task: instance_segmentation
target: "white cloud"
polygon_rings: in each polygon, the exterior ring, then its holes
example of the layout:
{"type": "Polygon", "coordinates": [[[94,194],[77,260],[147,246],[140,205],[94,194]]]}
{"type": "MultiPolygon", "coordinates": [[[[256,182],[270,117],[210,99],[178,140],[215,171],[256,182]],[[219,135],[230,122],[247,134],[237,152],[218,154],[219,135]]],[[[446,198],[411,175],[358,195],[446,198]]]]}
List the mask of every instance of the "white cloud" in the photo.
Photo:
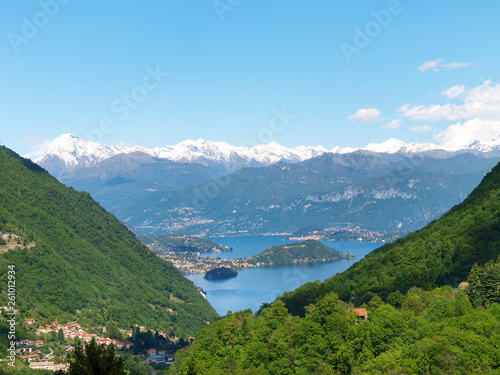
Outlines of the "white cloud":
{"type": "Polygon", "coordinates": [[[403,112],[402,116],[407,117],[413,120],[436,121],[444,119],[458,119],[463,118],[459,114],[458,106],[453,104],[447,104],[443,105],[415,105],[408,107],[398,109],[398,112],[403,112]]]}
{"type": "Polygon", "coordinates": [[[383,120],[383,118],[379,117],[382,115],[381,111],[376,108],[369,108],[365,109],[360,109],[354,114],[348,117],[349,121],[353,122],[370,123],[375,123],[383,120]]]}
{"type": "Polygon", "coordinates": [[[432,60],[425,62],[416,69],[422,72],[424,72],[429,69],[433,69],[432,70],[437,72],[440,69],[438,68],[439,64],[444,60],[442,58],[438,58],[440,59],[432,60]]]}
{"type": "Polygon", "coordinates": [[[441,92],[442,95],[447,97],[448,99],[452,99],[457,97],[461,95],[465,92],[465,86],[456,84],[458,85],[456,85],[445,90],[441,92]]]}
{"type": "Polygon", "coordinates": [[[452,62],[444,64],[443,64],[440,66],[449,69],[461,68],[465,67],[469,67],[473,64],[470,63],[462,62],[452,62]]]}
{"type": "Polygon", "coordinates": [[[27,138],[22,142],[16,145],[28,145],[31,152],[26,154],[22,156],[26,158],[34,159],[44,154],[48,149],[50,145],[50,141],[42,138],[31,136],[27,138]]]}
{"type": "Polygon", "coordinates": [[[404,112],[408,111],[411,107],[411,104],[407,103],[406,103],[396,110],[398,112],[404,112]]]}
{"type": "Polygon", "coordinates": [[[450,120],[469,119],[495,120],[500,118],[500,84],[491,85],[491,81],[485,81],[483,85],[464,91],[465,96],[463,100],[463,104],[455,104],[449,103],[442,105],[438,104],[428,105],[410,105],[406,104],[400,107],[397,111],[402,112],[402,116],[415,120],[436,121],[446,119],[450,120]]]}
{"type": "Polygon", "coordinates": [[[440,58],[438,59],[432,60],[425,62],[418,67],[417,68],[418,71],[424,72],[430,69],[436,72],[438,72],[441,68],[452,69],[467,67],[469,67],[473,65],[471,63],[463,62],[452,62],[443,64],[444,59],[440,58]]]}
{"type": "Polygon", "coordinates": [[[385,129],[392,130],[397,129],[401,127],[402,119],[397,119],[383,125],[382,124],[381,129],[385,129]]]}
{"type": "Polygon", "coordinates": [[[423,132],[428,132],[433,130],[433,127],[429,125],[425,125],[421,126],[416,126],[410,127],[411,132],[412,131],[423,132]]]}
{"type": "Polygon", "coordinates": [[[466,147],[477,141],[482,142],[487,142],[492,141],[500,137],[500,121],[487,121],[478,119],[474,119],[464,122],[463,124],[459,123],[450,126],[445,130],[437,135],[436,138],[441,140],[445,147],[455,148],[466,147]]]}

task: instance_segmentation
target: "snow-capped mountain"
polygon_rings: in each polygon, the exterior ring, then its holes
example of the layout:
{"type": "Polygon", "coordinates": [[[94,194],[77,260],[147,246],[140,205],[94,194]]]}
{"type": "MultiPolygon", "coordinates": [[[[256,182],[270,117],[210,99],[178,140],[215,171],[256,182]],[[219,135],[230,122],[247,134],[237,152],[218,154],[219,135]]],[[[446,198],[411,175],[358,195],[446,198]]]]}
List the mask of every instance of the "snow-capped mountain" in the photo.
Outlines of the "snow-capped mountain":
{"type": "Polygon", "coordinates": [[[144,151],[139,147],[132,147],[110,146],[97,143],[68,134],[63,134],[51,142],[46,153],[35,160],[35,162],[43,167],[56,177],[60,177],[78,168],[94,165],[117,154],[139,151],[144,151]]]}
{"type": "Polygon", "coordinates": [[[247,166],[265,166],[281,161],[292,162],[300,162],[320,155],[329,151],[322,147],[308,147],[302,146],[290,149],[273,142],[267,145],[259,145],[252,147],[236,147],[223,142],[212,142],[201,139],[195,141],[189,140],[181,142],[176,145],[148,149],[137,146],[132,147],[104,145],[68,134],[64,134],[52,141],[46,153],[34,161],[57,177],[61,177],[77,169],[94,165],[119,154],[129,154],[137,151],[159,158],[182,163],[197,163],[205,165],[221,164],[228,172],[247,166]]]}
{"type": "Polygon", "coordinates": [[[252,147],[236,147],[223,142],[189,140],[170,146],[152,148],[102,145],[65,133],[52,142],[47,152],[35,161],[66,184],[78,190],[87,191],[108,210],[138,230],[167,231],[180,229],[200,234],[212,230],[245,231],[252,227],[255,233],[270,233],[289,224],[290,232],[303,225],[340,225],[344,222],[367,226],[372,225],[371,229],[391,231],[415,229],[444,212],[466,196],[498,160],[495,156],[500,156],[500,139],[474,143],[465,148],[446,148],[433,144],[406,143],[394,138],[380,144],[372,143],[363,148],[284,147],[274,142],[252,147]],[[220,212],[225,212],[224,220],[220,219],[220,212]],[[286,214],[287,220],[278,219],[286,214]]]}
{"type": "Polygon", "coordinates": [[[267,166],[280,161],[294,163],[304,161],[321,155],[327,152],[338,154],[345,154],[361,150],[375,153],[400,154],[410,154],[441,150],[452,155],[462,151],[473,150],[478,152],[500,154],[500,138],[486,142],[476,142],[465,148],[457,149],[448,149],[442,146],[431,144],[406,143],[396,139],[392,139],[379,144],[372,143],[363,148],[337,147],[329,150],[321,146],[313,147],[300,146],[293,148],[286,148],[274,142],[264,145],[259,145],[252,147],[239,147],[230,145],[224,142],[212,142],[201,139],[184,141],[172,146],[158,147],[151,149],[141,147],[111,146],[97,143],[69,134],[63,134],[52,141],[46,153],[34,161],[57,177],[61,177],[77,169],[94,165],[115,155],[141,152],[157,158],[184,163],[197,163],[210,166],[217,165],[229,172],[245,167],[267,166]]]}
{"type": "Polygon", "coordinates": [[[497,137],[488,141],[477,141],[468,146],[470,148],[484,153],[488,153],[497,151],[500,147],[500,136],[497,137]]]}

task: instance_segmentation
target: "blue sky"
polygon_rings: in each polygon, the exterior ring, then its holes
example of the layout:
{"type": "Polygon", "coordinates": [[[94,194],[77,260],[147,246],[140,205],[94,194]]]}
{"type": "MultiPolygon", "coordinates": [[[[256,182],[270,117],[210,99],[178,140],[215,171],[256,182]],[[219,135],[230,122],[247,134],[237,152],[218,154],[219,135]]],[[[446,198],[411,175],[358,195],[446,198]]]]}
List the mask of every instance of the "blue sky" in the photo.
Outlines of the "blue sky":
{"type": "Polygon", "coordinates": [[[498,45],[500,4],[495,2],[438,1],[284,1],[244,0],[112,1],[43,0],[4,2],[0,18],[0,142],[22,154],[37,156],[48,142],[64,132],[109,144],[125,143],[154,147],[200,138],[237,145],[275,141],[285,146],[312,145],[362,147],[369,143],[395,138],[408,142],[428,142],[455,145],[477,139],[486,141],[500,133],[500,86],[496,83],[500,76],[500,51],[498,45]],[[275,122],[278,113],[286,122],[275,122]]]}

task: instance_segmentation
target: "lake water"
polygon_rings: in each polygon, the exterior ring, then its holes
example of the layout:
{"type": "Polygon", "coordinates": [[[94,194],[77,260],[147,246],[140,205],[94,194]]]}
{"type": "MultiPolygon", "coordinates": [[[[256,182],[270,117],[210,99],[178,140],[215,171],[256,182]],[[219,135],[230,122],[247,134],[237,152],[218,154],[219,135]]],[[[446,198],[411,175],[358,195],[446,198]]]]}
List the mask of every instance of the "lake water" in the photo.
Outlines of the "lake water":
{"type": "MultiPolygon", "coordinates": [[[[244,310],[249,308],[254,312],[258,310],[262,303],[275,301],[276,296],[286,291],[291,291],[307,282],[318,280],[322,281],[338,273],[342,272],[370,252],[384,244],[349,241],[323,241],[323,243],[341,252],[349,252],[356,255],[356,259],[342,259],[337,261],[326,263],[264,267],[252,268],[238,271],[238,277],[224,280],[205,280],[203,274],[186,275],[197,286],[201,287],[207,294],[207,298],[219,315],[226,315],[228,311],[234,311],[244,310]]],[[[255,236],[234,238],[228,237],[212,238],[214,241],[233,248],[233,252],[212,254],[204,254],[204,256],[217,257],[228,259],[241,258],[255,255],[274,245],[294,242],[279,236],[255,236]]]]}

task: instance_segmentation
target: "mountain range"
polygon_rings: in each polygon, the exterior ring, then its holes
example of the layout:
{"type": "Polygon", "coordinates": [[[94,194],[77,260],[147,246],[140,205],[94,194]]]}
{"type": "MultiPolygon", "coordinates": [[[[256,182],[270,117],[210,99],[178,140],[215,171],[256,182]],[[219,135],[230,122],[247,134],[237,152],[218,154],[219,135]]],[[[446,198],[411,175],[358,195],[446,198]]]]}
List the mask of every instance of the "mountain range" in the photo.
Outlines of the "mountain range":
{"type": "Polygon", "coordinates": [[[157,147],[152,149],[135,146],[131,147],[102,145],[85,139],[76,137],[70,134],[64,134],[51,142],[47,151],[35,161],[56,177],[61,177],[73,171],[86,167],[92,166],[119,154],[142,153],[158,159],[181,163],[195,163],[220,168],[228,172],[236,170],[246,166],[261,166],[268,165],[281,161],[294,162],[303,161],[328,151],[322,147],[299,147],[291,149],[286,148],[274,142],[267,145],[259,145],[251,148],[245,147],[235,147],[223,142],[211,142],[200,139],[196,141],[187,140],[174,146],[157,147]]]}
{"type": "Polygon", "coordinates": [[[156,158],[182,163],[193,163],[223,167],[228,173],[244,167],[269,165],[281,161],[295,163],[316,157],[324,153],[345,154],[357,151],[367,151],[379,153],[402,154],[432,153],[435,157],[465,152],[478,152],[488,156],[500,156],[500,138],[487,142],[476,142],[464,148],[447,148],[443,146],[432,144],[405,143],[396,139],[391,139],[380,144],[372,143],[363,148],[337,147],[329,150],[321,146],[313,147],[300,146],[293,148],[286,148],[274,142],[264,145],[259,145],[252,147],[236,147],[223,142],[212,142],[201,139],[196,141],[188,140],[173,146],[157,147],[150,149],[138,146],[116,146],[104,145],[68,134],[63,134],[51,142],[46,152],[34,161],[50,172],[54,176],[58,178],[78,169],[95,165],[113,156],[140,152],[156,158]]]}
{"type": "Polygon", "coordinates": [[[158,191],[152,192],[141,200],[131,200],[113,208],[116,214],[139,232],[163,232],[180,231],[190,234],[202,234],[210,236],[293,232],[299,228],[310,225],[325,228],[361,228],[370,230],[391,232],[416,230],[464,199],[496,161],[471,154],[461,154],[445,159],[433,159],[400,155],[378,154],[362,151],[341,155],[327,153],[304,162],[295,164],[279,163],[260,168],[243,168],[231,174],[195,187],[172,192],[158,191]]]}
{"type": "Polygon", "coordinates": [[[465,198],[497,161],[500,154],[500,140],[485,144],[476,143],[465,149],[448,149],[432,144],[409,144],[393,139],[380,144],[371,144],[361,149],[348,148],[298,147],[289,149],[274,143],[252,147],[235,147],[222,142],[186,141],[173,146],[150,149],[141,147],[107,146],[65,134],[52,142],[47,152],[35,161],[67,185],[88,192],[108,210],[139,232],[182,232],[192,234],[217,235],[254,234],[292,232],[303,226],[313,225],[344,228],[361,227],[367,229],[390,232],[416,230],[465,198]]]}

